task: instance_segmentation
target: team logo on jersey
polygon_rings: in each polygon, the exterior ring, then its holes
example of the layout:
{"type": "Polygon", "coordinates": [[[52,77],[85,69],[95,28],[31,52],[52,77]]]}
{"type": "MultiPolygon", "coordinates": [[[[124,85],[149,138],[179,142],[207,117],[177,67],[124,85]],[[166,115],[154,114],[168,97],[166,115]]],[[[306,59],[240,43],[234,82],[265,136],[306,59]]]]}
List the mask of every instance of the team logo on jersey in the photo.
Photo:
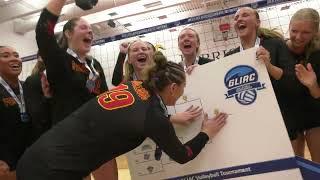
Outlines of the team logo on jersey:
{"type": "Polygon", "coordinates": [[[235,98],[240,104],[244,105],[248,105],[253,103],[256,99],[257,95],[257,91],[265,88],[265,84],[258,81],[258,75],[257,71],[253,68],[249,66],[245,65],[240,65],[235,67],[234,67],[226,73],[224,80],[225,85],[228,89],[227,93],[224,95],[226,95],[226,99],[235,97],[235,98]]]}
{"type": "Polygon", "coordinates": [[[10,97],[6,98],[3,98],[2,100],[4,104],[6,107],[13,106],[17,105],[17,104],[14,98],[10,97]]]}
{"type": "Polygon", "coordinates": [[[142,86],[142,81],[131,81],[133,87],[138,96],[143,100],[144,100],[144,101],[149,99],[150,95],[148,91],[142,86]]]}

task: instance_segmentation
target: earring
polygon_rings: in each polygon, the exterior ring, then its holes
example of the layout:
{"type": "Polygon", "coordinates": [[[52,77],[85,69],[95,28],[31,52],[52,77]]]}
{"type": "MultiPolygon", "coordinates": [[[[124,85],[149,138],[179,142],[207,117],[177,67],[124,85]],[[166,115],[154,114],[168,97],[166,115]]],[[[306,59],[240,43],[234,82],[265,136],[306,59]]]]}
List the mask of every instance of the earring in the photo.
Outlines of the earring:
{"type": "Polygon", "coordinates": [[[184,101],[188,101],[188,99],[187,95],[183,95],[182,98],[184,101]]]}

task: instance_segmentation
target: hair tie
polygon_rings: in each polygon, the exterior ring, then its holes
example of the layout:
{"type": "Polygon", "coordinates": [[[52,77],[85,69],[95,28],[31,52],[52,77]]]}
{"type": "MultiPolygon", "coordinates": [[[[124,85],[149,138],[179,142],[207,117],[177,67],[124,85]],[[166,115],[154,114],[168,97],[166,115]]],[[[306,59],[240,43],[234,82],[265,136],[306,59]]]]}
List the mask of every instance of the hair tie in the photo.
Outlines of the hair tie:
{"type": "Polygon", "coordinates": [[[153,77],[152,80],[157,81],[159,80],[159,77],[153,77]]]}

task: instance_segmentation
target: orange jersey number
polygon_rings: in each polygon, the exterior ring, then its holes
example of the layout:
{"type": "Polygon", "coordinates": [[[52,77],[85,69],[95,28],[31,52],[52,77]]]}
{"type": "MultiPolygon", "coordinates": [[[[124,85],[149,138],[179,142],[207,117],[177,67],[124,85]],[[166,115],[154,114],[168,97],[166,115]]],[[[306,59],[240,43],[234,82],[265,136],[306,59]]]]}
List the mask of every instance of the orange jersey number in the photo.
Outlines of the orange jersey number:
{"type": "Polygon", "coordinates": [[[107,110],[113,110],[129,106],[133,104],[135,100],[133,95],[128,91],[127,92],[128,87],[127,85],[121,84],[113,89],[98,96],[98,102],[100,105],[102,107],[107,110]]]}

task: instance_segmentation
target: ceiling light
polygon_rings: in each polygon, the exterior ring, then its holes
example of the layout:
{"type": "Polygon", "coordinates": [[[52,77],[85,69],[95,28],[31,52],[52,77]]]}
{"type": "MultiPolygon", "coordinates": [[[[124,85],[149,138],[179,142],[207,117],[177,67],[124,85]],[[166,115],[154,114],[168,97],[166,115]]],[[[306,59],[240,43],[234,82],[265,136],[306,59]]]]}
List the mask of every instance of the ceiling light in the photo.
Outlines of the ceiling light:
{"type": "Polygon", "coordinates": [[[125,27],[128,27],[133,25],[131,23],[127,23],[122,25],[125,27]]]}
{"type": "Polygon", "coordinates": [[[110,19],[110,20],[107,21],[107,23],[110,27],[115,28],[116,25],[114,21],[110,19]]]}
{"type": "Polygon", "coordinates": [[[109,13],[108,15],[113,16],[119,15],[115,12],[111,12],[113,13],[109,13]]]}
{"type": "Polygon", "coordinates": [[[162,5],[162,2],[160,1],[155,2],[142,5],[147,9],[153,7],[162,5]]]}
{"type": "Polygon", "coordinates": [[[164,19],[168,17],[165,15],[161,15],[163,16],[159,16],[158,19],[161,19],[159,20],[164,19]]]}

